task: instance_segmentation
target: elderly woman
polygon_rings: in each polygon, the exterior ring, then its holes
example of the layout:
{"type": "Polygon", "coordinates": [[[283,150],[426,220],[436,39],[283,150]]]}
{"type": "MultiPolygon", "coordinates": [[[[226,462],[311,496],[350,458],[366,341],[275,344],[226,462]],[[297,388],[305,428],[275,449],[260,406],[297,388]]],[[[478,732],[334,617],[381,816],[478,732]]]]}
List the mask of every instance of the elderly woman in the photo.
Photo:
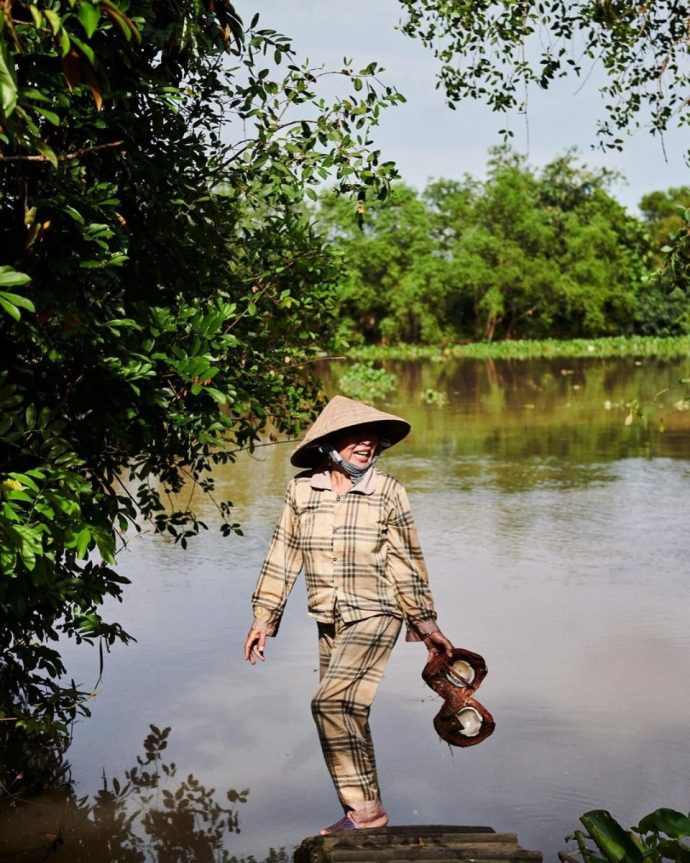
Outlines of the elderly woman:
{"type": "Polygon", "coordinates": [[[305,572],[309,614],[317,621],[320,659],[320,683],[311,705],[327,767],[346,815],[321,833],[387,826],[388,816],[382,807],[368,717],[380,680],[404,619],[408,629],[407,640],[424,641],[430,657],[442,653],[451,658],[453,647],[438,627],[428,577],[406,493],[399,481],[373,467],[382,450],[402,440],[411,429],[408,421],[339,395],[330,401],[290,457],[293,466],[307,469],[289,482],[281,517],[275,530],[253,597],[254,620],[245,643],[245,659],[255,664],[257,657],[263,661],[266,637],[276,635],[289,592],[302,568],[305,572]]]}

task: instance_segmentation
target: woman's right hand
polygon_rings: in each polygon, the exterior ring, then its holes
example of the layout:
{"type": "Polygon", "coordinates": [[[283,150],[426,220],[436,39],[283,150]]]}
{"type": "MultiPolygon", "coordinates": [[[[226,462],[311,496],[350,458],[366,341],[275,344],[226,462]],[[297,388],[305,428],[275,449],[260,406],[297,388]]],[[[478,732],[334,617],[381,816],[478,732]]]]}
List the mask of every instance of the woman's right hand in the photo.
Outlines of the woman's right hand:
{"type": "Polygon", "coordinates": [[[262,661],[265,661],[264,651],[266,639],[266,633],[257,629],[250,629],[245,642],[244,649],[244,658],[254,666],[256,663],[256,656],[262,661]]]}

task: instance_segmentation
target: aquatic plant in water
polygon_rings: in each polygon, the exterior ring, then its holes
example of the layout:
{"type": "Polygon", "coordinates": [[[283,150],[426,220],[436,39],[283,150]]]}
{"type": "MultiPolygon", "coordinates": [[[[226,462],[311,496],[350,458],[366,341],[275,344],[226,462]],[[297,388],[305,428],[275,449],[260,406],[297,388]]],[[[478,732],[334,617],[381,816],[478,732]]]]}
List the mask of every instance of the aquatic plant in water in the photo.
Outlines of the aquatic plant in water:
{"type": "MultiPolygon", "coordinates": [[[[637,826],[626,831],[607,810],[593,810],[584,814],[580,819],[586,831],[577,830],[565,840],[574,840],[577,845],[576,855],[585,863],[660,863],[664,860],[672,860],[678,863],[690,863],[690,845],[687,840],[690,836],[690,816],[669,808],[659,808],[642,818],[637,826]]],[[[559,852],[560,863],[579,863],[578,858],[569,853],[559,852]]]]}
{"type": "Polygon", "coordinates": [[[446,392],[431,388],[427,388],[420,393],[420,400],[423,404],[442,408],[447,405],[448,399],[446,392]]]}
{"type": "Polygon", "coordinates": [[[511,340],[457,344],[441,347],[430,345],[401,344],[393,345],[370,345],[349,348],[348,355],[349,359],[366,361],[381,360],[448,359],[456,358],[493,359],[509,358],[516,359],[554,358],[653,357],[687,357],[690,353],[690,335],[673,337],[660,337],[646,336],[559,340],[555,339],[537,340],[511,340]]]}
{"type": "Polygon", "coordinates": [[[372,361],[367,363],[355,363],[350,368],[340,379],[339,385],[342,392],[348,397],[368,402],[383,399],[397,388],[397,380],[396,375],[381,368],[375,368],[372,361]]]}

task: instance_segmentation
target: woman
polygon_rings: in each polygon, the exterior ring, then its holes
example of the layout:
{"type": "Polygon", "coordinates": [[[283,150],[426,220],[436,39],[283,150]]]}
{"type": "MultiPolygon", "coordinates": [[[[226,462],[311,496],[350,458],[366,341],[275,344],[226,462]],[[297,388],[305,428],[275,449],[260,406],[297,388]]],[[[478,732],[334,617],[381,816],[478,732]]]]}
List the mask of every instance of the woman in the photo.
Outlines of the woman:
{"type": "Polygon", "coordinates": [[[305,571],[309,613],[318,625],[321,682],[311,704],[326,763],[346,815],[321,833],[325,835],[339,831],[386,826],[389,819],[381,803],[368,715],[384,670],[404,619],[408,629],[407,640],[424,641],[430,658],[443,652],[450,658],[454,648],[438,627],[427,574],[405,490],[399,482],[373,467],[382,450],[404,439],[410,429],[408,421],[339,395],[330,401],[290,457],[294,466],[307,469],[292,479],[287,490],[283,511],[274,533],[253,597],[254,620],[245,643],[245,658],[254,665],[257,657],[263,661],[266,637],[276,635],[287,597],[301,569],[305,571]]]}

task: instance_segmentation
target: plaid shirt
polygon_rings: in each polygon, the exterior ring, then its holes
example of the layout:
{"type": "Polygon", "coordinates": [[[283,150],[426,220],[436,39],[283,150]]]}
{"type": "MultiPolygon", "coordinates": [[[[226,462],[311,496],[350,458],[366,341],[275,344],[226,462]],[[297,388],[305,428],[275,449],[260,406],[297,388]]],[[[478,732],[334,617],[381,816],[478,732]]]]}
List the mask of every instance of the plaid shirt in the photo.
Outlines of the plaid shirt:
{"type": "Polygon", "coordinates": [[[332,490],[329,473],[303,473],[293,478],[288,485],[282,515],[276,527],[253,595],[254,627],[274,636],[277,631],[288,595],[300,571],[304,568],[308,597],[308,613],[320,622],[333,622],[335,602],[345,623],[383,614],[405,619],[409,629],[408,640],[416,640],[438,629],[426,568],[405,489],[393,478],[373,468],[347,494],[339,495],[332,490]]]}

